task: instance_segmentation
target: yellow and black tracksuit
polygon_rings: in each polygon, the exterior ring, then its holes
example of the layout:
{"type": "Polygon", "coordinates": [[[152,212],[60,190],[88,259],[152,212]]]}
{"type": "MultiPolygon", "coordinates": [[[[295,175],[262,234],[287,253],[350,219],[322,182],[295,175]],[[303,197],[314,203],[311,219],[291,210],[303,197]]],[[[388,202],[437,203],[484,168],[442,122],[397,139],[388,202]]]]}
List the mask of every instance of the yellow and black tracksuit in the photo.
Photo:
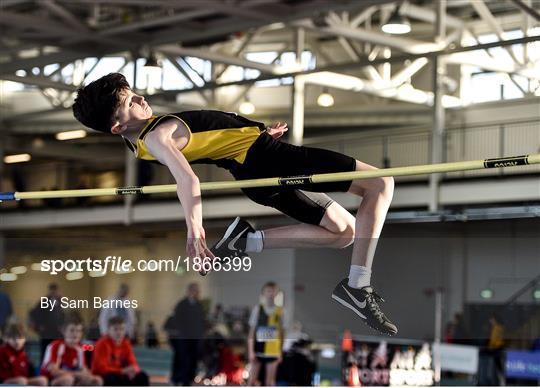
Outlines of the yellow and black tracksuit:
{"type": "Polygon", "coordinates": [[[270,314],[266,312],[262,304],[259,305],[257,324],[254,329],[255,333],[254,346],[254,352],[257,358],[261,361],[272,361],[278,358],[282,355],[283,332],[283,309],[277,305],[270,314]]]}
{"type": "MultiPolygon", "coordinates": [[[[333,151],[309,147],[297,146],[273,139],[265,130],[265,125],[233,113],[211,110],[195,110],[157,116],[151,116],[139,134],[135,144],[124,137],[127,146],[134,152],[136,157],[145,160],[156,160],[144,143],[145,137],[161,123],[167,120],[177,120],[184,124],[190,133],[187,145],[180,150],[190,163],[210,163],[229,170],[236,179],[250,179],[272,177],[280,177],[351,171],[356,169],[356,159],[333,151]]],[[[323,217],[327,207],[333,202],[324,192],[347,191],[352,181],[300,185],[296,187],[283,186],[241,189],[247,196],[257,203],[272,207],[301,222],[318,225],[323,217]]]]}

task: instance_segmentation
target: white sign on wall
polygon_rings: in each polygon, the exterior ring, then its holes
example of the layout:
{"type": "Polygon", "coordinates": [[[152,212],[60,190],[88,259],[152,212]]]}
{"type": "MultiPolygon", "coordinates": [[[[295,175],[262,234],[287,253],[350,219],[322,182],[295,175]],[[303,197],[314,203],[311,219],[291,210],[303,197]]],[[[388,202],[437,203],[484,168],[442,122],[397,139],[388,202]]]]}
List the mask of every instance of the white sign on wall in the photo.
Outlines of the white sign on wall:
{"type": "MultiPolygon", "coordinates": [[[[479,350],[476,346],[459,345],[442,343],[439,345],[441,362],[441,370],[448,371],[471,374],[476,374],[478,369],[479,350]]],[[[434,352],[437,352],[437,345],[434,343],[434,352]]]]}

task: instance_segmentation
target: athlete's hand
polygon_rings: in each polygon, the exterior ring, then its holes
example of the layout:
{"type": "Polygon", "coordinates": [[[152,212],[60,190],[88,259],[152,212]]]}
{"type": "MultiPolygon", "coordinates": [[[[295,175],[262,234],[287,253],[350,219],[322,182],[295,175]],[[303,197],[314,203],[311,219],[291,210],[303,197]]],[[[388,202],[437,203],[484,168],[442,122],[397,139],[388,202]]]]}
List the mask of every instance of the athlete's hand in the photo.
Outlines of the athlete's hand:
{"type": "MultiPolygon", "coordinates": [[[[186,249],[187,256],[192,259],[195,258],[199,258],[203,261],[207,258],[214,259],[214,256],[207,246],[205,238],[205,232],[203,226],[196,226],[189,230],[187,238],[186,249]]],[[[202,269],[199,273],[204,276],[208,273],[202,269]]]]}
{"type": "Polygon", "coordinates": [[[278,123],[274,123],[266,129],[267,133],[271,135],[274,139],[277,139],[283,136],[283,135],[288,129],[287,123],[283,122],[276,122],[278,123]]]}

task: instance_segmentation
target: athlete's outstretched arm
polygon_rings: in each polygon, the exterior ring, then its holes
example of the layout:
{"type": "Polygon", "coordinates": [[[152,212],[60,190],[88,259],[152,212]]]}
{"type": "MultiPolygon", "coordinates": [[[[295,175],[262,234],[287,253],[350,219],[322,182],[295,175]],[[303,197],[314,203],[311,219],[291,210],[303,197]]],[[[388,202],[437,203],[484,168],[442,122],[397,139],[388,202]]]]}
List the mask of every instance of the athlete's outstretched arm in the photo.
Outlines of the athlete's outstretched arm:
{"type": "Polygon", "coordinates": [[[200,185],[198,177],[193,171],[187,160],[184,156],[177,148],[171,135],[176,128],[166,123],[157,128],[146,136],[145,143],[152,155],[159,161],[168,167],[178,186],[177,190],[177,194],[184,211],[188,232],[186,249],[188,257],[213,257],[206,244],[205,233],[202,223],[202,206],[200,185]]]}

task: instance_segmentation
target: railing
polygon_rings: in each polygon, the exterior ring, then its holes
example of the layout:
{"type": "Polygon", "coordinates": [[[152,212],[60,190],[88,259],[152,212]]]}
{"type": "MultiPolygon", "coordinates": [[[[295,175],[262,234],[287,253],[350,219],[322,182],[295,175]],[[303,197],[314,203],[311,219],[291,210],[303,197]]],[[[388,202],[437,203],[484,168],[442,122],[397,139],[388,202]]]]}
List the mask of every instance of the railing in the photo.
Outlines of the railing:
{"type": "MultiPolygon", "coordinates": [[[[429,128],[412,128],[401,130],[377,130],[333,136],[326,135],[314,138],[306,138],[304,144],[308,146],[324,148],[344,153],[379,168],[431,164],[431,134],[429,128]]],[[[497,123],[471,126],[455,126],[447,128],[445,139],[444,162],[450,162],[536,153],[540,152],[540,119],[531,119],[518,122],[497,123]]],[[[455,172],[444,174],[445,178],[461,178],[483,176],[509,175],[540,172],[540,165],[523,167],[519,169],[503,169],[455,172]]],[[[203,181],[214,181],[231,179],[227,173],[212,166],[195,167],[203,181]]],[[[418,175],[410,177],[398,177],[396,181],[426,180],[428,175],[418,175]]]]}
{"type": "MultiPolygon", "coordinates": [[[[469,127],[451,127],[447,129],[445,140],[444,160],[448,162],[453,162],[478,158],[489,158],[540,152],[540,120],[531,120],[515,123],[504,123],[469,127]]],[[[399,134],[396,130],[382,134],[373,132],[340,139],[333,141],[323,140],[308,142],[310,146],[317,146],[345,153],[358,159],[378,167],[388,167],[418,165],[431,163],[430,159],[431,145],[431,135],[428,129],[412,129],[399,134]]],[[[520,174],[534,172],[540,172],[540,166],[527,166],[519,170],[501,169],[486,171],[469,171],[449,173],[444,176],[455,178],[491,175],[520,174]]],[[[412,180],[427,179],[427,176],[401,177],[396,180],[412,180]]]]}
{"type": "Polygon", "coordinates": [[[519,290],[512,295],[505,303],[505,307],[514,304],[520,297],[534,288],[540,283],[540,274],[533,279],[527,283],[519,290]]]}
{"type": "MultiPolygon", "coordinates": [[[[379,168],[430,164],[431,142],[430,128],[408,128],[364,131],[333,136],[309,137],[305,139],[305,145],[329,149],[347,154],[379,168]]],[[[517,155],[540,153],[540,118],[534,118],[520,121],[477,125],[452,126],[447,128],[445,139],[444,161],[452,162],[517,155]]],[[[67,183],[65,173],[53,172],[58,169],[54,166],[34,169],[32,179],[28,179],[27,190],[40,190],[47,186],[46,180],[52,180],[47,184],[56,186],[60,189],[73,188],[67,183]]],[[[495,169],[446,173],[442,178],[471,178],[485,176],[502,176],[540,172],[540,165],[532,165],[514,169],[495,169]]],[[[210,165],[193,165],[194,169],[202,182],[233,180],[227,171],[210,165]]],[[[174,183],[172,177],[165,168],[152,165],[154,172],[152,182],[145,182],[152,185],[174,183]]],[[[102,174],[107,187],[122,186],[122,173],[106,172],[102,174]]],[[[427,180],[427,174],[408,177],[399,177],[395,180],[401,182],[427,180]]],[[[92,203],[113,202],[119,199],[111,197],[101,197],[89,201],[92,203]]],[[[173,198],[174,194],[152,194],[152,198],[173,198]]],[[[29,203],[29,206],[40,206],[39,203],[29,203]]],[[[62,206],[71,204],[63,202],[62,206]]]]}

